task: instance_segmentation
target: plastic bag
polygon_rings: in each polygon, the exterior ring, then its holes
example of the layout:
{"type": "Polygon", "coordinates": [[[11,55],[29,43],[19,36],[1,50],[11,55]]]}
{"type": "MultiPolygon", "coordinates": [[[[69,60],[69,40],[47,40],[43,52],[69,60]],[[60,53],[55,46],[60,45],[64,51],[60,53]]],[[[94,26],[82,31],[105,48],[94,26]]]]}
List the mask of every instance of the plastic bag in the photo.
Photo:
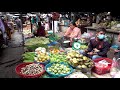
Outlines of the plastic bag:
{"type": "Polygon", "coordinates": [[[112,64],[110,71],[110,75],[113,77],[116,75],[120,68],[119,63],[120,65],[119,61],[120,63],[120,58],[116,59],[114,56],[112,64]]]}
{"type": "Polygon", "coordinates": [[[81,37],[82,38],[91,38],[93,35],[93,33],[86,33],[86,32],[82,34],[81,37]]]}

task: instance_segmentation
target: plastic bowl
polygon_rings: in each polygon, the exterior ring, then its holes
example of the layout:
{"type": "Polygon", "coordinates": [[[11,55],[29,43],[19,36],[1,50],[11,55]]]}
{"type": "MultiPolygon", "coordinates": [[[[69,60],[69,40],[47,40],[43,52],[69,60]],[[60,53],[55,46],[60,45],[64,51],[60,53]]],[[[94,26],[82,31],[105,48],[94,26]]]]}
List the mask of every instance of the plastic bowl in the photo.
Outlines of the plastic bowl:
{"type": "Polygon", "coordinates": [[[48,64],[49,62],[50,64],[50,60],[48,60],[44,62],[40,62],[34,61],[34,63],[36,63],[43,64],[44,66],[48,64]]]}
{"type": "Polygon", "coordinates": [[[69,73],[65,74],[54,74],[48,71],[47,68],[51,67],[52,65],[53,64],[58,62],[53,62],[55,63],[50,63],[45,66],[45,69],[48,74],[53,77],[64,77],[70,75],[74,70],[71,66],[63,62],[59,63],[61,64],[68,65],[71,70],[69,73]]]}
{"type": "Polygon", "coordinates": [[[59,43],[55,41],[54,42],[50,42],[52,43],[46,45],[50,46],[53,46],[59,43]]]}
{"type": "Polygon", "coordinates": [[[41,64],[39,65],[43,67],[43,71],[40,73],[36,75],[26,75],[19,73],[21,72],[21,68],[25,67],[25,66],[33,63],[23,63],[19,64],[18,66],[16,66],[15,70],[16,74],[20,76],[22,78],[38,78],[44,74],[45,73],[45,69],[44,65],[41,64]]]}

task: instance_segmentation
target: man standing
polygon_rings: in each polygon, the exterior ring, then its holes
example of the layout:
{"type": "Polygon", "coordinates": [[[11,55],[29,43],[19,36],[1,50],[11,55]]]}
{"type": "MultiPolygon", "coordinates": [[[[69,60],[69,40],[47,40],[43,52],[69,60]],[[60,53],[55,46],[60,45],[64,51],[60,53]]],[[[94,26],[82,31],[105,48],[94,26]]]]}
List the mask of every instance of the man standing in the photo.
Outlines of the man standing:
{"type": "Polygon", "coordinates": [[[22,28],[22,22],[18,17],[15,21],[17,26],[18,32],[22,32],[23,31],[22,28]]]}

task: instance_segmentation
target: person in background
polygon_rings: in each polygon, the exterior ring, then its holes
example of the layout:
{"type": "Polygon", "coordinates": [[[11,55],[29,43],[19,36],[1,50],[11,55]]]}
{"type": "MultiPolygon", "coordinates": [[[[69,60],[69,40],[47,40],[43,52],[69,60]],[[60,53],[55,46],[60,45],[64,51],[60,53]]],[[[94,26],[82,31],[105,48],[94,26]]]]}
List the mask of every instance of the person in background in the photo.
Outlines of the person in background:
{"type": "Polygon", "coordinates": [[[11,32],[13,35],[14,31],[14,25],[13,20],[10,20],[8,23],[10,30],[11,28],[11,32]]]}
{"type": "Polygon", "coordinates": [[[46,33],[44,28],[41,24],[41,22],[38,22],[38,27],[37,32],[37,36],[40,36],[45,37],[46,33]]]}
{"type": "Polygon", "coordinates": [[[87,24],[88,26],[92,26],[93,21],[91,20],[93,19],[91,15],[90,14],[87,18],[87,24]]]}
{"type": "Polygon", "coordinates": [[[97,30],[96,37],[91,38],[90,43],[89,41],[88,49],[87,49],[82,52],[79,52],[82,54],[92,59],[93,60],[97,58],[103,57],[107,57],[107,52],[109,51],[110,47],[110,43],[109,42],[105,40],[105,35],[106,29],[102,28],[100,28],[97,30]]]}
{"type": "Polygon", "coordinates": [[[3,21],[6,33],[7,33],[8,39],[9,40],[11,40],[11,29],[8,25],[8,23],[7,19],[4,19],[3,21]]]}
{"type": "Polygon", "coordinates": [[[96,23],[99,24],[101,22],[102,18],[101,14],[98,14],[96,18],[96,23]]]}
{"type": "Polygon", "coordinates": [[[75,22],[77,27],[80,27],[81,19],[80,18],[75,22]]]}
{"type": "Polygon", "coordinates": [[[17,17],[15,21],[17,26],[18,32],[22,32],[22,21],[18,18],[17,17]]]}
{"type": "Polygon", "coordinates": [[[66,37],[70,39],[71,43],[72,43],[74,38],[78,38],[79,39],[81,35],[81,30],[76,26],[75,22],[71,22],[68,29],[66,31],[64,35],[64,37],[66,37]]]}
{"type": "Polygon", "coordinates": [[[46,31],[50,30],[50,27],[48,22],[46,20],[45,25],[45,29],[46,31]]]}

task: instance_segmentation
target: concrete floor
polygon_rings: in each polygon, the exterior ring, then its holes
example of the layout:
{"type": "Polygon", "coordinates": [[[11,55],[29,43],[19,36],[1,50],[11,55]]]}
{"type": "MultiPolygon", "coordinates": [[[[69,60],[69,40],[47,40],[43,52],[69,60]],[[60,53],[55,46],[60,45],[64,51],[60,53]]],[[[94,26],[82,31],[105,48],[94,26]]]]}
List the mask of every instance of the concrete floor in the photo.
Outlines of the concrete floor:
{"type": "Polygon", "coordinates": [[[22,46],[23,44],[22,45],[23,41],[22,34],[21,33],[16,31],[12,36],[12,40],[10,41],[8,45],[9,45],[9,47],[3,50],[2,55],[0,57],[0,78],[20,78],[16,75],[15,70],[16,65],[22,62],[21,58],[23,57],[21,56],[24,52],[24,47],[22,46]]]}

